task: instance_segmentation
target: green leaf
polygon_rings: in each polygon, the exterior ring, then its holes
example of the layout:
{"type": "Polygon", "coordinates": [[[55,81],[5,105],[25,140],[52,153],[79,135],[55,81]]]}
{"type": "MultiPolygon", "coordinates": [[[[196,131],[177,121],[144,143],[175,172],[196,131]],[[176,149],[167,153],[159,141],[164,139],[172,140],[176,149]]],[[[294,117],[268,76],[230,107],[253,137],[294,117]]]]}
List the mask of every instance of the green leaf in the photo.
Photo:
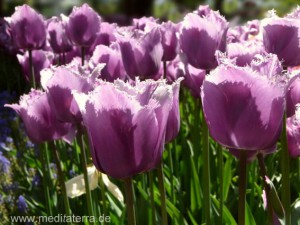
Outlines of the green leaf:
{"type": "MultiPolygon", "coordinates": [[[[236,225],[237,225],[237,224],[234,218],[228,209],[224,204],[223,206],[223,222],[224,220],[225,224],[236,225]]],[[[220,207],[220,204],[218,200],[213,196],[211,196],[211,198],[214,205],[218,208],[220,207]]]]}
{"type": "Polygon", "coordinates": [[[251,211],[251,209],[246,201],[246,212],[245,216],[246,222],[245,220],[246,225],[256,225],[256,224],[255,220],[251,211]]]}
{"type": "Polygon", "coordinates": [[[228,194],[232,178],[232,170],[231,166],[233,158],[234,157],[228,157],[224,166],[223,175],[223,195],[224,201],[226,201],[228,194]]]}

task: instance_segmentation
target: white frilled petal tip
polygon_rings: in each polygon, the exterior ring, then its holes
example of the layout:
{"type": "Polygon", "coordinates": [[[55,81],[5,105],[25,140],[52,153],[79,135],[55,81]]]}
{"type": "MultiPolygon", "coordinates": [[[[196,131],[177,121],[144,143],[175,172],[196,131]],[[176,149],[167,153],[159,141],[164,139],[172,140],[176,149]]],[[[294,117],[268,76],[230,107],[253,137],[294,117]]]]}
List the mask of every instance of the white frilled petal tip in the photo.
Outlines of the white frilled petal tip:
{"type": "Polygon", "coordinates": [[[41,85],[44,90],[47,90],[47,84],[49,80],[50,80],[53,75],[53,70],[49,68],[47,68],[43,69],[40,73],[41,85]]]}
{"type": "MultiPolygon", "coordinates": [[[[113,183],[109,180],[108,176],[102,173],[98,172],[95,166],[91,166],[87,167],[88,172],[88,176],[90,188],[90,190],[93,190],[98,187],[98,174],[100,174],[104,184],[107,188],[109,192],[121,202],[124,202],[124,198],[122,193],[118,187],[113,183]]],[[[68,197],[73,198],[80,196],[86,193],[85,187],[84,176],[82,173],[81,175],[77,176],[66,182],[66,186],[67,192],[68,197]]]]}
{"type": "Polygon", "coordinates": [[[86,102],[88,101],[89,97],[90,96],[84,93],[79,92],[75,90],[73,90],[72,93],[73,96],[76,101],[79,108],[81,112],[81,113],[85,113],[86,109],[86,102]]]}
{"type": "MultiPolygon", "coordinates": [[[[66,184],[67,194],[68,197],[72,198],[80,196],[85,193],[86,193],[85,188],[84,175],[82,174],[80,175],[75,177],[65,183],[66,184]]],[[[92,166],[87,168],[88,172],[88,178],[89,182],[90,190],[94,190],[98,185],[98,173],[95,167],[96,166],[92,166]]]]}

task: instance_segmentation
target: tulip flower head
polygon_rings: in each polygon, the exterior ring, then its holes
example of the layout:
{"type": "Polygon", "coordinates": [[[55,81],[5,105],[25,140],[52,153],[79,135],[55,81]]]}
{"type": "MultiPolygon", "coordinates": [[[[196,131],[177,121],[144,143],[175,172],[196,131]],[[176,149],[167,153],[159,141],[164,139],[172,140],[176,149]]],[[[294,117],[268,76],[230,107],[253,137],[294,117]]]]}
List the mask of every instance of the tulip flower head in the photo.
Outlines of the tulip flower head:
{"type": "Polygon", "coordinates": [[[266,51],[270,53],[276,54],[281,61],[283,61],[283,64],[285,67],[296,66],[300,65],[300,23],[299,19],[291,17],[280,18],[274,15],[270,18],[265,19],[262,21],[263,37],[263,41],[266,51]]]}
{"type": "Polygon", "coordinates": [[[149,33],[136,32],[131,35],[120,36],[118,40],[120,47],[123,62],[126,72],[134,81],[136,76],[139,76],[143,78],[152,78],[157,75],[160,68],[161,62],[163,55],[163,48],[161,42],[162,38],[160,33],[159,28],[153,28],[149,33]]]}
{"type": "Polygon", "coordinates": [[[294,115],[296,111],[296,105],[300,103],[300,74],[293,76],[288,83],[287,87],[286,96],[286,109],[287,117],[290,117],[294,115]]]}
{"type": "Polygon", "coordinates": [[[111,82],[112,82],[117,79],[125,80],[123,79],[125,79],[127,75],[125,71],[121,56],[120,50],[118,45],[115,44],[110,47],[108,47],[104,45],[98,45],[95,50],[90,60],[90,64],[92,64],[92,67],[96,67],[99,63],[104,63],[105,65],[102,71],[101,72],[101,79],[111,82]]]}
{"type": "Polygon", "coordinates": [[[181,49],[185,55],[189,64],[199,69],[209,70],[214,69],[217,65],[217,61],[215,55],[217,50],[224,52],[226,47],[226,35],[228,27],[228,24],[225,19],[216,12],[210,11],[206,9],[204,14],[189,13],[185,16],[180,29],[179,34],[179,41],[181,49]]]}
{"type": "MultiPolygon", "coordinates": [[[[32,58],[34,73],[36,82],[39,83],[40,81],[40,73],[43,69],[48,68],[50,67],[52,59],[53,59],[53,54],[49,52],[46,52],[42,50],[33,50],[32,53],[32,58]]],[[[29,60],[29,56],[27,51],[24,55],[19,55],[18,53],[17,57],[22,68],[23,75],[24,75],[26,80],[29,81],[30,81],[31,77],[31,70],[29,60]]]]}
{"type": "Polygon", "coordinates": [[[49,36],[49,41],[50,45],[54,52],[55,53],[63,53],[68,52],[72,50],[72,46],[70,41],[66,33],[66,27],[65,29],[66,23],[64,20],[55,17],[51,19],[48,24],[47,29],[49,36]]]}
{"type": "Polygon", "coordinates": [[[86,47],[91,46],[94,42],[97,36],[97,34],[100,30],[100,20],[101,20],[99,16],[92,8],[87,5],[89,4],[84,4],[80,7],[74,7],[70,15],[69,16],[68,22],[66,28],[67,28],[67,32],[71,41],[72,41],[74,45],[82,46],[86,47]]]}
{"type": "Polygon", "coordinates": [[[156,167],[161,160],[164,146],[167,123],[173,100],[173,89],[171,85],[167,85],[164,81],[153,81],[149,80],[141,82],[137,81],[134,86],[117,79],[114,83],[109,83],[103,82],[93,91],[88,94],[74,92],[74,96],[78,104],[83,117],[83,121],[87,129],[90,142],[92,159],[97,169],[113,177],[122,179],[130,177],[140,173],[148,171],[156,167]]]}
{"type": "Polygon", "coordinates": [[[167,23],[163,23],[159,28],[161,32],[162,36],[162,40],[163,54],[162,60],[165,61],[169,61],[173,60],[177,56],[178,48],[178,42],[176,34],[177,33],[178,25],[175,24],[169,21],[167,23]]]}
{"type": "Polygon", "coordinates": [[[22,119],[24,123],[26,132],[31,141],[36,144],[59,139],[63,138],[65,140],[69,142],[73,139],[75,133],[73,128],[70,123],[63,123],[57,120],[55,115],[48,101],[46,93],[44,92],[32,89],[30,93],[21,97],[19,104],[5,105],[7,107],[14,109],[22,119]]]}
{"type": "Polygon", "coordinates": [[[96,68],[92,76],[88,76],[83,70],[75,69],[78,65],[79,62],[65,66],[63,66],[42,71],[42,79],[41,83],[44,90],[46,90],[50,103],[57,117],[60,121],[76,123],[80,122],[82,119],[78,106],[71,93],[74,90],[81,92],[87,93],[93,89],[95,84],[95,77],[99,75],[96,68]]]}
{"type": "Polygon", "coordinates": [[[266,75],[255,71],[248,67],[238,67],[232,64],[223,64],[206,76],[204,80],[201,94],[204,114],[206,119],[211,136],[219,143],[228,148],[247,150],[264,150],[272,148],[276,144],[281,132],[281,127],[285,106],[284,89],[283,85],[278,84],[271,79],[266,75]]]}
{"type": "Polygon", "coordinates": [[[21,49],[28,50],[39,49],[43,48],[45,43],[46,37],[46,28],[43,17],[28,5],[17,6],[14,13],[10,19],[10,24],[12,33],[16,46],[21,49]]]}
{"type": "Polygon", "coordinates": [[[296,107],[295,113],[292,117],[288,118],[287,117],[286,124],[287,137],[288,145],[288,150],[291,157],[295,158],[300,156],[300,104],[297,104],[296,107]]]}

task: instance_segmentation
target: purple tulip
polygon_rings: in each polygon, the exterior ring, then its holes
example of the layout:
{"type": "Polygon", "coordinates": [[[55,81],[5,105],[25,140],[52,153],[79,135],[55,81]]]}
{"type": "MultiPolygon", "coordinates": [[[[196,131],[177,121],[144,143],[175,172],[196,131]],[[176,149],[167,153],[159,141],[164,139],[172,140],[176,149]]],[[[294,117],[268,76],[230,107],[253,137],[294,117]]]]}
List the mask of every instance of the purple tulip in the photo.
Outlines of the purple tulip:
{"type": "Polygon", "coordinates": [[[245,41],[251,40],[260,33],[260,21],[258,20],[251,20],[253,21],[249,21],[243,26],[236,26],[228,29],[227,38],[228,43],[244,42],[245,41]]]}
{"type": "Polygon", "coordinates": [[[70,15],[69,14],[69,19],[66,27],[68,33],[71,40],[75,45],[87,47],[92,45],[94,42],[98,34],[97,34],[100,30],[100,20],[101,20],[98,14],[87,4],[84,4],[80,7],[74,7],[70,15]]]}
{"type": "Polygon", "coordinates": [[[228,24],[224,18],[220,16],[217,12],[211,11],[206,16],[200,16],[194,13],[190,13],[185,16],[179,34],[179,40],[180,46],[183,52],[186,56],[188,63],[195,67],[200,69],[209,70],[214,69],[217,65],[217,61],[215,55],[217,50],[224,52],[226,47],[226,36],[228,24]]]}
{"type": "Polygon", "coordinates": [[[100,31],[97,35],[95,42],[91,46],[89,50],[90,53],[92,54],[96,47],[96,46],[101,45],[109,46],[114,42],[116,41],[115,33],[117,28],[117,24],[114,23],[112,24],[106,22],[102,22],[100,26],[100,31]]]}
{"type": "Polygon", "coordinates": [[[266,51],[270,53],[276,54],[281,61],[283,61],[283,64],[285,67],[296,66],[300,65],[300,45],[299,41],[300,31],[300,23],[299,19],[287,18],[279,18],[274,16],[274,17],[266,19],[262,22],[263,26],[263,41],[266,51]]]}
{"type": "Polygon", "coordinates": [[[46,28],[43,17],[28,5],[24,5],[16,7],[15,11],[10,20],[10,24],[14,41],[17,47],[21,49],[31,50],[35,49],[39,49],[43,48],[45,43],[46,37],[46,28]]]}
{"type": "Polygon", "coordinates": [[[190,90],[192,95],[195,97],[200,98],[201,89],[206,73],[206,71],[201,69],[198,69],[190,65],[185,65],[184,68],[184,85],[190,90]]]}
{"type": "Polygon", "coordinates": [[[75,67],[80,63],[78,59],[77,65],[70,64],[66,67],[62,66],[54,69],[50,69],[42,71],[42,86],[46,91],[52,108],[59,121],[77,123],[81,121],[82,117],[77,104],[73,97],[72,92],[74,90],[86,93],[92,90],[94,86],[94,79],[92,79],[86,75],[83,75],[84,71],[80,71],[75,67]]]}
{"type": "Polygon", "coordinates": [[[153,81],[149,80],[142,82],[136,82],[135,87],[118,79],[115,83],[103,83],[88,95],[81,93],[75,93],[74,95],[83,116],[83,120],[88,132],[90,142],[92,159],[97,169],[113,177],[122,179],[130,177],[140,173],[148,171],[156,167],[161,160],[164,146],[166,127],[170,111],[172,106],[173,90],[172,86],[166,84],[162,81],[153,81]]]}
{"type": "Polygon", "coordinates": [[[143,17],[141,18],[134,18],[132,22],[133,28],[136,29],[144,31],[148,31],[157,26],[158,19],[157,19],[153,17],[143,17]]]}
{"type": "Polygon", "coordinates": [[[265,53],[262,43],[254,41],[247,41],[249,42],[232,43],[228,44],[227,47],[227,54],[229,58],[237,60],[236,61],[236,65],[243,67],[243,66],[250,65],[252,61],[257,54],[261,54],[265,53]]]}
{"type": "Polygon", "coordinates": [[[11,29],[8,22],[5,19],[1,18],[0,19],[0,47],[4,49],[11,54],[14,55],[16,54],[18,50],[13,41],[13,39],[11,29]]]}
{"type": "Polygon", "coordinates": [[[37,144],[48,141],[60,139],[62,138],[70,142],[73,136],[74,132],[71,124],[67,123],[62,123],[57,120],[55,115],[48,101],[46,93],[44,92],[32,89],[28,95],[23,95],[20,100],[19,104],[5,105],[7,107],[14,109],[22,119],[24,123],[26,132],[28,136],[32,142],[37,144]]]}
{"type": "Polygon", "coordinates": [[[161,32],[162,36],[163,58],[162,56],[162,60],[165,61],[169,61],[173,60],[177,56],[178,48],[178,41],[176,35],[178,27],[177,25],[169,21],[167,23],[163,23],[159,28],[161,32]]]}
{"type": "Polygon", "coordinates": [[[168,83],[172,83],[176,81],[178,78],[183,77],[184,77],[184,67],[183,63],[179,60],[179,57],[178,57],[174,59],[174,60],[167,63],[167,74],[166,78],[168,82],[168,83]]]}
{"type": "Polygon", "coordinates": [[[287,118],[286,123],[287,138],[288,146],[288,150],[291,157],[295,158],[300,156],[300,116],[299,103],[297,106],[296,112],[295,110],[293,117],[287,118]]]}
{"type": "Polygon", "coordinates": [[[101,72],[101,76],[100,78],[107,81],[112,82],[117,79],[120,79],[124,80],[127,76],[124,68],[119,47],[116,45],[109,47],[102,45],[98,45],[95,50],[92,57],[91,57],[90,61],[93,67],[97,66],[99,63],[103,63],[107,64],[105,66],[101,72]]]}
{"type": "Polygon", "coordinates": [[[132,37],[125,36],[119,37],[119,42],[123,63],[126,71],[129,76],[133,79],[137,76],[144,78],[153,78],[159,71],[163,54],[163,50],[161,42],[161,34],[158,28],[154,28],[148,33],[139,34],[141,33],[135,33],[135,36],[139,37],[130,36],[132,37]]]}
{"type": "Polygon", "coordinates": [[[49,41],[50,45],[53,50],[54,53],[63,53],[71,51],[73,48],[69,39],[66,33],[66,27],[65,29],[66,23],[64,21],[56,17],[55,17],[51,19],[48,24],[47,29],[49,36],[49,41]]]}
{"type": "Polygon", "coordinates": [[[286,94],[286,111],[287,117],[290,117],[294,115],[296,111],[296,105],[300,103],[300,74],[297,75],[291,78],[287,85],[286,94]]]}
{"type": "Polygon", "coordinates": [[[205,79],[203,83],[201,96],[202,98],[203,109],[211,136],[218,142],[228,148],[247,150],[266,150],[272,148],[276,143],[280,135],[282,126],[281,126],[284,113],[284,90],[283,86],[271,81],[267,75],[258,73],[247,67],[239,67],[230,64],[226,65],[221,65],[209,75],[205,79]]]}
{"type": "MultiPolygon", "coordinates": [[[[51,66],[51,62],[53,58],[53,54],[49,52],[46,52],[42,50],[33,50],[32,53],[32,59],[34,72],[36,84],[40,82],[40,73],[44,68],[48,68],[51,66]]],[[[24,55],[17,55],[17,57],[22,68],[23,75],[24,75],[26,80],[29,81],[31,80],[31,70],[29,60],[29,56],[27,51],[24,55]]]]}
{"type": "Polygon", "coordinates": [[[168,143],[175,139],[179,132],[180,128],[180,118],[179,101],[180,81],[183,79],[181,78],[172,84],[173,94],[173,102],[172,107],[170,111],[167,123],[166,128],[165,142],[168,143]]]}

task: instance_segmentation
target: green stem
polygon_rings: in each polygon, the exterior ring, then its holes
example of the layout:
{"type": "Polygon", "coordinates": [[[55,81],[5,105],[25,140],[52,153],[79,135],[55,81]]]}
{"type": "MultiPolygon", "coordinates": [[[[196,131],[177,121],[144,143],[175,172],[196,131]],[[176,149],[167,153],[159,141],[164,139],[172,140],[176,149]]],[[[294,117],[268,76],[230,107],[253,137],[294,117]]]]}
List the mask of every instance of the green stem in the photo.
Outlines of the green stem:
{"type": "Polygon", "coordinates": [[[151,171],[148,173],[149,179],[150,193],[151,209],[152,221],[152,225],[156,225],[156,213],[155,208],[154,193],[153,184],[154,186],[153,177],[153,171],[151,171]]]}
{"type": "MultiPolygon", "coordinates": [[[[101,191],[102,204],[102,208],[104,216],[109,216],[106,205],[106,199],[105,195],[106,191],[104,183],[102,178],[102,174],[100,171],[99,176],[99,180],[101,191]]],[[[106,224],[106,222],[104,219],[104,224],[106,224]]]]}
{"type": "Polygon", "coordinates": [[[81,155],[80,153],[82,167],[84,176],[84,180],[85,184],[87,204],[89,216],[93,216],[93,209],[91,193],[88,176],[87,165],[86,151],[84,147],[84,142],[83,129],[81,125],[79,123],[78,128],[77,140],[81,150],[81,155]]]}
{"type": "Polygon", "coordinates": [[[169,160],[170,176],[171,192],[171,199],[173,203],[175,202],[174,187],[174,177],[173,173],[174,173],[173,163],[173,159],[172,155],[173,151],[176,151],[176,144],[174,139],[172,143],[172,149],[170,146],[169,151],[169,160]]]}
{"type": "Polygon", "coordinates": [[[81,48],[81,62],[82,66],[84,66],[85,56],[85,48],[83,45],[81,48]]]}
{"type": "Polygon", "coordinates": [[[32,57],[32,50],[28,50],[29,58],[29,64],[31,73],[32,85],[33,88],[36,88],[36,84],[35,79],[34,69],[32,57]]]}
{"type": "Polygon", "coordinates": [[[219,180],[220,190],[219,188],[220,194],[220,201],[219,218],[219,224],[222,225],[223,223],[223,207],[224,203],[223,190],[223,150],[221,145],[218,145],[217,153],[218,155],[218,160],[219,176],[219,180]]]}
{"type": "Polygon", "coordinates": [[[266,181],[267,172],[266,169],[264,161],[263,156],[260,152],[257,156],[258,161],[260,170],[261,177],[263,180],[266,197],[267,203],[268,220],[268,224],[273,225],[274,223],[273,218],[273,208],[270,199],[270,190],[268,185],[266,181]]]}
{"type": "Polygon", "coordinates": [[[40,157],[42,170],[43,180],[43,187],[46,203],[46,209],[48,217],[53,215],[52,210],[50,198],[50,194],[49,179],[49,175],[48,177],[49,171],[47,171],[49,167],[49,161],[45,158],[47,158],[46,146],[45,145],[41,145],[39,146],[40,152],[40,157]]]}
{"type": "Polygon", "coordinates": [[[203,155],[203,187],[204,205],[205,215],[206,225],[210,225],[211,223],[211,209],[210,190],[210,173],[209,144],[209,133],[207,125],[204,116],[204,112],[203,114],[203,124],[202,131],[203,155]]]}
{"type": "Polygon", "coordinates": [[[128,221],[128,225],[136,225],[135,209],[134,204],[133,189],[133,185],[132,178],[128,178],[124,180],[125,188],[126,203],[127,215],[128,221]]]}
{"type": "Polygon", "coordinates": [[[163,67],[164,75],[164,79],[168,78],[167,77],[167,62],[165,61],[163,61],[163,67]]]}
{"type": "Polygon", "coordinates": [[[245,225],[245,210],[246,194],[247,171],[247,152],[243,150],[240,150],[239,170],[239,192],[238,211],[238,225],[245,225]]]}
{"type": "Polygon", "coordinates": [[[287,145],[286,126],[286,114],[284,115],[283,124],[283,128],[281,138],[282,151],[281,152],[281,160],[282,180],[282,192],[281,194],[283,207],[285,211],[285,224],[287,225],[291,225],[291,208],[290,179],[290,158],[287,145]]]}
{"type": "Polygon", "coordinates": [[[161,200],[161,210],[163,225],[168,225],[167,209],[166,204],[166,194],[164,182],[163,166],[163,162],[161,162],[157,168],[158,176],[159,188],[161,200]]]}
{"type": "MultiPolygon", "coordinates": [[[[57,167],[58,179],[60,184],[61,190],[63,196],[65,208],[65,212],[67,216],[71,216],[71,212],[68,198],[65,184],[63,171],[62,170],[61,163],[58,151],[53,141],[51,141],[50,143],[49,141],[49,146],[51,149],[54,155],[55,162],[57,167]]],[[[69,223],[67,224],[72,224],[70,223],[69,223]]]]}

